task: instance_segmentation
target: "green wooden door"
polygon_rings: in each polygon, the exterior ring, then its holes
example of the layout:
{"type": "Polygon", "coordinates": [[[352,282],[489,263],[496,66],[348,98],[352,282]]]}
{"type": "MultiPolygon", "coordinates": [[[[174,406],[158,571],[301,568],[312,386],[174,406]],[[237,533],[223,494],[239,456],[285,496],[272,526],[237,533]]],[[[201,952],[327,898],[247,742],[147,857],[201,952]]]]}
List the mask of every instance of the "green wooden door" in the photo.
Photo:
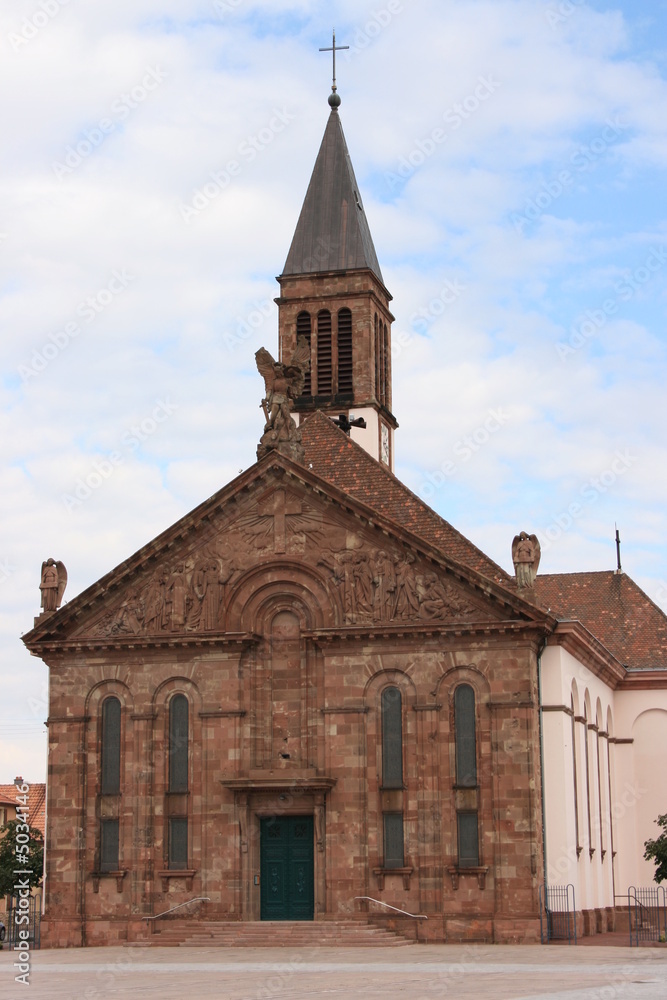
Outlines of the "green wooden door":
{"type": "Polygon", "coordinates": [[[314,866],[313,839],[313,820],[312,816],[297,816],[270,817],[261,820],[261,837],[260,842],[261,864],[260,888],[262,920],[312,920],[314,916],[313,872],[314,866]]]}

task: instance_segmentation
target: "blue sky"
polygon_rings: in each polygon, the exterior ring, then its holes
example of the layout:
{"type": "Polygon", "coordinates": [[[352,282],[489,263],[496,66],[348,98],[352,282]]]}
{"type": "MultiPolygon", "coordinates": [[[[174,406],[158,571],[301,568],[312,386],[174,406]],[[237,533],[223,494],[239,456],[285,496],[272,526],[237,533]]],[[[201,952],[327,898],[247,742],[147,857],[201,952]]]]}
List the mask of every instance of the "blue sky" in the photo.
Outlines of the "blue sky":
{"type": "Polygon", "coordinates": [[[667,262],[667,3],[617,4],[529,0],[329,2],[266,0],[123,0],[104,6],[17,0],[0,13],[3,118],[0,305],[2,512],[0,523],[0,780],[44,778],[45,666],[25,653],[19,638],[38,612],[40,562],[51,555],[67,564],[71,598],[253,462],[262,424],[254,351],[277,344],[276,276],[282,269],[328,114],[331,56],[320,54],[335,22],[338,43],[352,46],[337,59],[342,121],[395,314],[393,372],[397,475],[508,570],[512,537],[522,528],[541,535],[544,573],[615,568],[614,524],[621,528],[624,567],[656,602],[667,608],[666,434],[665,421],[667,262]]]}

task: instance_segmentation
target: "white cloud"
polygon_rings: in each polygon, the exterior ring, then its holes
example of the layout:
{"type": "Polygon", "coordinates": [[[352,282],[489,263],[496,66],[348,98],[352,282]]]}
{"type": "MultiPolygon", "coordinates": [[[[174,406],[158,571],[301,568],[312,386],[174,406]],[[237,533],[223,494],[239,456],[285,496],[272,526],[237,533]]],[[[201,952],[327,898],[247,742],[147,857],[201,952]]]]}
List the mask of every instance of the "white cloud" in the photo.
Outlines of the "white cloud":
{"type": "MultiPolygon", "coordinates": [[[[38,568],[48,555],[67,562],[71,597],[253,462],[262,423],[253,354],[261,344],[277,349],[277,312],[272,302],[328,113],[329,56],[318,53],[335,21],[338,43],[354,47],[337,61],[343,124],[397,320],[393,331],[409,338],[394,362],[397,470],[416,491],[499,406],[510,418],[448,476],[432,497],[433,506],[508,569],[510,540],[519,528],[544,530],[624,448],[638,459],[544,554],[543,569],[551,571],[614,567],[613,523],[621,524],[625,567],[667,606],[665,496],[665,267],[635,289],[571,357],[560,359],[556,350],[645,260],[652,248],[667,245],[662,187],[667,140],[660,4],[644,4],[640,16],[629,3],[581,5],[563,23],[550,25],[545,4],[516,0],[405,3],[380,25],[376,6],[333,0],[323,27],[320,4],[261,0],[223,3],[143,0],[94,6],[69,3],[17,51],[8,39],[40,8],[27,0],[0,14],[2,115],[0,257],[4,278],[0,289],[1,433],[0,558],[15,567],[1,586],[4,719],[33,719],[25,694],[40,689],[46,671],[17,641],[39,609],[38,568]],[[117,451],[123,459],[82,504],[68,511],[61,498],[117,451]],[[70,324],[81,327],[38,374],[22,383],[18,371],[70,324]],[[240,168],[187,224],[180,210],[233,160],[240,168]],[[127,438],[166,396],[178,407],[134,448],[127,438]],[[81,310],[124,269],[133,279],[88,322],[81,310]],[[248,140],[276,124],[276,110],[289,117],[251,155],[248,140]],[[81,160],[59,178],[53,168],[70,146],[81,160]],[[106,118],[114,126],[96,146],[87,136],[106,118]],[[538,212],[519,228],[511,219],[539,199],[538,212]],[[486,97],[474,96],[482,78],[497,82],[486,97]],[[142,81],[157,68],[165,77],[151,90],[142,81]],[[563,170],[573,175],[562,193],[552,194],[563,170]],[[391,186],[403,157],[411,169],[391,186]],[[604,132],[607,120],[623,122],[616,135],[604,132]]],[[[0,718],[2,781],[22,772],[37,781],[44,759],[39,736],[21,745],[3,732],[0,718]]]]}

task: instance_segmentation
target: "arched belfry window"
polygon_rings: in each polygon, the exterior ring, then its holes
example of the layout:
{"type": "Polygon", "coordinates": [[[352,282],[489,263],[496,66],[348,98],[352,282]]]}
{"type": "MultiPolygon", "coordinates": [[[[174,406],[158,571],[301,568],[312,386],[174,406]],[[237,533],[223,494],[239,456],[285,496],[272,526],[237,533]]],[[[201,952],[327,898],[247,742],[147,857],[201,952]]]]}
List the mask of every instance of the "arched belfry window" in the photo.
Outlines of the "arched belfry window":
{"type": "Polygon", "coordinates": [[[188,744],[189,708],[187,698],[181,694],[176,694],[169,703],[169,791],[173,793],[182,793],[188,791],[188,744]]]}
{"type": "MultiPolygon", "coordinates": [[[[297,341],[302,337],[306,340],[310,349],[311,343],[311,315],[306,311],[301,311],[297,316],[296,325],[297,341]]],[[[312,372],[310,367],[304,378],[304,385],[301,396],[308,396],[312,395],[312,372]]]]}
{"type": "Polygon", "coordinates": [[[477,782],[475,719],[475,696],[473,688],[469,685],[464,684],[457,687],[455,694],[455,723],[456,745],[456,784],[462,786],[475,786],[477,782]]]}
{"type": "Polygon", "coordinates": [[[101,794],[120,794],[120,761],[121,739],[121,703],[117,697],[109,697],[104,700],[102,708],[101,770],[101,794]]]}
{"type": "Polygon", "coordinates": [[[317,317],[317,395],[324,396],[332,394],[332,330],[331,313],[327,310],[321,310],[317,317]]]}
{"type": "Polygon", "coordinates": [[[469,684],[461,684],[456,689],[454,695],[454,714],[456,769],[456,787],[461,790],[457,792],[457,817],[458,868],[479,867],[478,797],[475,716],[475,691],[469,684]],[[464,795],[463,789],[469,789],[464,795]]]}
{"type": "Polygon", "coordinates": [[[352,342],[352,315],[349,308],[343,308],[338,311],[337,332],[338,362],[338,392],[342,394],[351,394],[353,390],[353,365],[352,342]]]}

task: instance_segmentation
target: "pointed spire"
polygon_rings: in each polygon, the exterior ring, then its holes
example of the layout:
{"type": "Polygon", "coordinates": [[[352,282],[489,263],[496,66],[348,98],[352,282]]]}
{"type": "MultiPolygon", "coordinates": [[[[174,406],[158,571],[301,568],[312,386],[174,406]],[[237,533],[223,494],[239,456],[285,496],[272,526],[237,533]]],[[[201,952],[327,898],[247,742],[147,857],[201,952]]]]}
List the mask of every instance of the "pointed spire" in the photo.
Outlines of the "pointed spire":
{"type": "Polygon", "coordinates": [[[328,100],[332,108],[283,272],[284,276],[355,269],[370,269],[384,283],[338,113],[339,97],[333,90],[328,100]]]}

